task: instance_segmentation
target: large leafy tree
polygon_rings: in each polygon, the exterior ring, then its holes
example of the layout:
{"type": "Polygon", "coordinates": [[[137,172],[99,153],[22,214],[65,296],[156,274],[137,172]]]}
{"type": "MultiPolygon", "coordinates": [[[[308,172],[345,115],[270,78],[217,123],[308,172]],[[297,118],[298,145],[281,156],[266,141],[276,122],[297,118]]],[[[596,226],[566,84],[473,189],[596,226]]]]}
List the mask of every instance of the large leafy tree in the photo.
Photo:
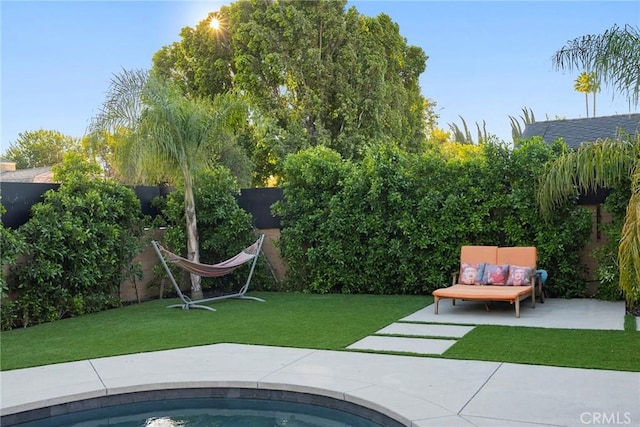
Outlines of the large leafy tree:
{"type": "MultiPolygon", "coordinates": [[[[232,139],[231,130],[235,124],[246,120],[244,103],[231,94],[219,95],[210,100],[185,95],[178,86],[152,73],[141,71],[126,71],[113,78],[102,110],[92,125],[94,131],[119,131],[126,136],[115,153],[122,167],[122,173],[133,182],[167,182],[184,187],[184,209],[187,233],[187,255],[190,260],[199,262],[199,247],[193,183],[199,173],[216,161],[215,153],[219,152],[218,146],[225,140],[232,139]]],[[[194,298],[202,298],[202,291],[199,275],[191,275],[191,291],[194,298]]]]}
{"type": "MultiPolygon", "coordinates": [[[[543,177],[539,197],[542,208],[548,212],[559,201],[573,194],[576,187],[585,190],[600,187],[615,187],[625,180],[631,180],[631,194],[625,217],[623,228],[618,248],[620,287],[624,292],[628,307],[638,309],[640,305],[640,132],[627,138],[609,139],[588,144],[581,147],[576,151],[568,152],[555,161],[543,177]]],[[[557,68],[570,70],[577,67],[595,73],[607,84],[611,85],[628,99],[629,103],[637,105],[640,98],[640,34],[638,28],[628,25],[623,28],[615,26],[599,35],[589,35],[574,39],[555,53],[552,59],[557,68]]]]}
{"type": "Polygon", "coordinates": [[[234,28],[228,25],[228,7],[223,6],[219,12],[211,13],[194,27],[184,27],[180,33],[181,40],[163,47],[153,55],[153,68],[154,72],[172,80],[177,84],[187,93],[212,98],[217,94],[228,92],[233,88],[234,67],[231,44],[231,33],[234,28]],[[220,22],[216,29],[212,27],[211,22],[220,22]]]}
{"type": "Polygon", "coordinates": [[[346,1],[292,1],[266,2],[253,1],[237,3],[232,11],[231,24],[236,27],[233,34],[234,50],[237,72],[234,77],[236,85],[253,95],[254,104],[266,115],[273,117],[284,130],[300,137],[293,145],[295,149],[324,144],[348,158],[362,158],[364,147],[372,141],[393,141],[404,147],[415,148],[424,140],[425,99],[420,95],[418,77],[425,70],[426,56],[420,48],[408,45],[399,32],[399,27],[385,14],[370,18],[359,14],[355,8],[345,9],[346,1]]]}
{"type": "Polygon", "coordinates": [[[75,138],[63,134],[57,131],[40,129],[35,131],[28,131],[18,134],[18,138],[7,150],[3,156],[8,160],[15,162],[17,169],[21,169],[50,166],[56,165],[61,162],[65,153],[79,149],[79,141],[75,138]]]}
{"type": "Polygon", "coordinates": [[[118,181],[123,181],[125,180],[120,171],[120,166],[115,155],[119,145],[126,139],[128,131],[125,128],[115,129],[114,133],[107,131],[96,131],[84,136],[81,141],[82,148],[83,152],[87,158],[98,163],[102,170],[103,176],[113,178],[118,181]]]}
{"type": "Polygon", "coordinates": [[[336,150],[345,158],[361,158],[366,146],[376,143],[394,143],[414,151],[420,150],[425,138],[425,118],[434,107],[421,94],[418,77],[424,71],[427,57],[421,48],[409,45],[399,32],[399,27],[386,15],[370,18],[359,14],[355,8],[345,9],[346,1],[262,1],[251,0],[235,2],[210,15],[195,27],[182,29],[180,41],[164,47],[154,55],[154,70],[177,81],[185,90],[210,97],[233,88],[246,94],[252,106],[252,127],[244,145],[252,157],[260,177],[280,173],[284,156],[310,146],[324,145],[336,150]],[[209,23],[217,18],[222,24],[219,30],[212,29],[209,23]]]}

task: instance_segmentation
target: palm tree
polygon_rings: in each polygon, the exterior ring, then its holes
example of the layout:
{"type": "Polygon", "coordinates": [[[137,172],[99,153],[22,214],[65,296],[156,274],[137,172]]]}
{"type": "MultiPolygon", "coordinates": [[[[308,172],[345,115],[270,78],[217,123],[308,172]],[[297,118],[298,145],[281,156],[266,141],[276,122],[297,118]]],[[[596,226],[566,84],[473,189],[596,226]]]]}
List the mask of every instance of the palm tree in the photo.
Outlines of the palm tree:
{"type": "Polygon", "coordinates": [[[541,208],[546,214],[576,192],[577,188],[584,192],[598,187],[611,188],[618,186],[626,179],[631,178],[631,195],[627,208],[618,250],[619,276],[619,285],[624,293],[628,308],[632,309],[640,304],[640,132],[636,135],[596,141],[588,144],[584,144],[575,151],[570,151],[557,158],[542,176],[538,199],[541,208]]]}
{"type": "Polygon", "coordinates": [[[588,93],[593,93],[593,116],[597,115],[596,114],[596,94],[600,89],[600,84],[596,75],[595,72],[582,72],[576,79],[574,85],[574,90],[585,93],[586,116],[589,117],[588,98],[588,93]]]}
{"type": "Polygon", "coordinates": [[[600,35],[587,35],[568,41],[566,45],[556,52],[552,58],[555,68],[570,71],[576,68],[592,72],[599,76],[605,84],[610,85],[626,97],[630,105],[637,105],[640,97],[640,32],[638,28],[627,24],[623,29],[615,25],[600,35]]]}
{"type": "MultiPolygon", "coordinates": [[[[461,116],[459,116],[462,122],[464,130],[464,134],[457,124],[453,123],[448,124],[454,138],[455,142],[467,144],[474,144],[473,138],[467,126],[465,119],[461,116]]],[[[482,130],[477,122],[476,123],[477,132],[478,138],[478,144],[481,144],[487,141],[489,137],[486,130],[486,123],[483,119],[483,125],[482,130]]]]}
{"type": "Polygon", "coordinates": [[[588,119],[589,115],[588,98],[588,93],[590,93],[591,89],[589,82],[589,73],[583,72],[575,79],[574,85],[574,89],[579,92],[585,93],[585,100],[586,116],[588,119]]]}
{"type": "MultiPolygon", "coordinates": [[[[113,133],[125,129],[127,137],[119,144],[115,153],[124,175],[133,182],[166,182],[184,185],[184,206],[187,234],[187,258],[195,262],[200,262],[193,182],[199,171],[208,167],[213,160],[211,153],[219,152],[214,145],[227,138],[235,121],[245,120],[245,105],[231,94],[217,95],[213,101],[187,97],[173,84],[145,71],[124,71],[113,78],[102,110],[92,123],[91,130],[95,132],[107,130],[113,133]]],[[[191,292],[194,299],[202,298],[200,276],[191,274],[191,292]]]]}

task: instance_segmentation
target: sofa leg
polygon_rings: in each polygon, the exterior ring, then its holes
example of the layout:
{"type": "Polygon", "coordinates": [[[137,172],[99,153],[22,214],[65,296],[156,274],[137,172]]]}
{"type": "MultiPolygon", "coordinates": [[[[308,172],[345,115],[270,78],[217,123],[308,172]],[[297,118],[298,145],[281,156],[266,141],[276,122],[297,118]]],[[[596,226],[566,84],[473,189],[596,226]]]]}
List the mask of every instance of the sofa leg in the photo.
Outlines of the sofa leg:
{"type": "Polygon", "coordinates": [[[536,298],[536,294],[535,287],[536,286],[532,287],[532,292],[531,296],[532,304],[532,308],[535,308],[536,298]]]}
{"type": "Polygon", "coordinates": [[[516,317],[519,318],[520,316],[520,300],[519,298],[515,300],[516,317]]]}
{"type": "Polygon", "coordinates": [[[435,297],[434,304],[434,314],[436,314],[437,316],[438,312],[439,298],[440,297],[435,297]]]}

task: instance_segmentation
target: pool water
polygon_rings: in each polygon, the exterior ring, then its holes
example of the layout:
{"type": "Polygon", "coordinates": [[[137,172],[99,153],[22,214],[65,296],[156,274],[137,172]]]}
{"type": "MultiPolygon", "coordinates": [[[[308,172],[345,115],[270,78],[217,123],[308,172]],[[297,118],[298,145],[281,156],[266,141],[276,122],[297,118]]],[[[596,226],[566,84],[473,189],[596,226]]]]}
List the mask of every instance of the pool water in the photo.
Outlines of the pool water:
{"type": "Polygon", "coordinates": [[[306,403],[264,399],[230,398],[190,398],[188,399],[170,399],[122,404],[59,415],[18,425],[22,427],[90,427],[114,426],[121,427],[290,427],[379,427],[385,425],[353,413],[329,407],[306,403]]]}

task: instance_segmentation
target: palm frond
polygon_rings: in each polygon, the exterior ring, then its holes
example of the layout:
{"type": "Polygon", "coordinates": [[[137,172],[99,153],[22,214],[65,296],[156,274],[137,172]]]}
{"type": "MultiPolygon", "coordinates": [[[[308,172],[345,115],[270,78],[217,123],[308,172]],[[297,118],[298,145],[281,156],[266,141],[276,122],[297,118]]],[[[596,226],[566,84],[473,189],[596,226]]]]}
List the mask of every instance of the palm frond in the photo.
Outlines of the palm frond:
{"type": "Polygon", "coordinates": [[[515,144],[522,136],[522,128],[519,121],[515,117],[511,116],[508,116],[510,121],[511,128],[512,134],[512,139],[515,144]]]}
{"type": "Polygon", "coordinates": [[[640,166],[636,165],[632,180],[632,193],[626,213],[618,250],[618,258],[620,274],[619,283],[629,307],[634,307],[640,303],[640,166]]]}
{"type": "Polygon", "coordinates": [[[141,94],[146,84],[148,77],[148,72],[140,69],[134,70],[129,70],[123,69],[121,73],[114,75],[111,80],[106,95],[106,99],[97,115],[92,121],[89,126],[90,132],[103,131],[107,131],[113,133],[119,128],[134,129],[143,109],[143,102],[141,94]]]}
{"type": "Polygon", "coordinates": [[[630,104],[637,105],[640,99],[640,32],[637,26],[626,25],[623,29],[616,25],[599,35],[587,35],[571,40],[553,55],[552,61],[556,69],[568,70],[579,69],[593,72],[601,78],[604,83],[611,86],[625,96],[630,104]]]}
{"type": "Polygon", "coordinates": [[[634,138],[620,139],[606,139],[584,144],[576,150],[565,153],[552,162],[541,177],[538,195],[538,202],[542,212],[549,213],[555,207],[560,205],[577,191],[587,192],[599,187],[612,188],[618,185],[626,178],[630,177],[631,172],[634,168],[640,154],[640,134],[634,138]]]}
{"type": "Polygon", "coordinates": [[[536,121],[535,116],[532,109],[530,108],[523,107],[522,109],[523,113],[523,116],[521,116],[525,125],[528,124],[534,123],[536,121]]]}

